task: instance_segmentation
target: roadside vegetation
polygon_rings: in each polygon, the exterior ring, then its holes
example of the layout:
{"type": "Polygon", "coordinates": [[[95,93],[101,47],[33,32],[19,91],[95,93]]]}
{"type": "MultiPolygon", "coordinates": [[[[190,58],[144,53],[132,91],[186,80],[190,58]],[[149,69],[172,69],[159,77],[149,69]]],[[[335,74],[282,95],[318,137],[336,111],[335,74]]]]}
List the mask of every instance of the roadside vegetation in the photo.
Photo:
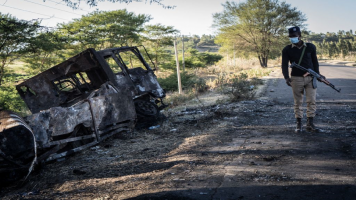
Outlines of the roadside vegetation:
{"type": "Polygon", "coordinates": [[[347,31],[341,30],[336,33],[329,33],[331,32],[323,33],[315,33],[305,32],[304,36],[308,42],[312,42],[312,43],[316,44],[317,50],[318,55],[320,59],[334,59],[348,61],[356,61],[355,56],[356,58],[356,31],[351,30],[347,31]]]}

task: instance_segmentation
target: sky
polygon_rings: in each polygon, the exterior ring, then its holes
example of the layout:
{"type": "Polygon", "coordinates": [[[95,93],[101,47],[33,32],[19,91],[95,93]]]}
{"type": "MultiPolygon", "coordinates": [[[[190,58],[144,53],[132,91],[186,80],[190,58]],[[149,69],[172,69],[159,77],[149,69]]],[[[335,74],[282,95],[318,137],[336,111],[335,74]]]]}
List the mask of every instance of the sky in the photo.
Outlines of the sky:
{"type": "MultiPolygon", "coordinates": [[[[223,12],[223,7],[221,4],[226,2],[226,0],[163,0],[164,5],[177,6],[173,9],[165,9],[160,5],[141,2],[134,2],[129,4],[119,3],[102,2],[96,7],[91,8],[83,3],[80,10],[74,10],[64,5],[63,0],[0,0],[0,11],[3,15],[8,13],[20,19],[28,20],[41,18],[43,26],[55,27],[57,23],[67,23],[75,18],[79,18],[84,15],[97,9],[107,11],[121,9],[126,9],[137,14],[149,14],[153,18],[148,24],[155,24],[159,23],[168,26],[173,26],[177,29],[184,35],[191,35],[216,34],[216,30],[211,27],[213,23],[213,13],[223,12]]],[[[336,32],[340,30],[351,30],[356,31],[356,16],[353,11],[356,7],[356,0],[284,0],[305,14],[308,19],[306,23],[308,23],[307,30],[317,33],[336,32]]],[[[245,2],[245,0],[234,0],[237,2],[245,2]]]]}

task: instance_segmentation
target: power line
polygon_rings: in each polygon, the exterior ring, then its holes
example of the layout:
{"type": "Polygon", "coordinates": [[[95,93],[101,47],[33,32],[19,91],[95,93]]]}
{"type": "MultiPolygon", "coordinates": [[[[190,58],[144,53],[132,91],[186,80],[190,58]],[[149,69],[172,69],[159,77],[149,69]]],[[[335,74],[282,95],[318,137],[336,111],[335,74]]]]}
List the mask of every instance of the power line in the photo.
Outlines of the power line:
{"type": "Polygon", "coordinates": [[[28,2],[42,6],[57,10],[69,13],[81,16],[82,15],[72,12],[71,12],[64,10],[56,8],[49,6],[48,6],[38,3],[27,0],[23,0],[27,2],[28,2]]]}
{"type": "MultiPolygon", "coordinates": [[[[67,7],[69,7],[65,4],[61,3],[51,0],[46,0],[57,4],[63,5],[67,7]]],[[[78,9],[86,12],[90,12],[90,11],[79,8],[76,9],[78,9]]]]}
{"type": "Polygon", "coordinates": [[[66,20],[66,21],[70,19],[66,19],[53,16],[43,14],[34,12],[32,11],[21,9],[9,6],[3,5],[1,6],[6,7],[22,11],[31,13],[40,15],[52,18],[58,18],[56,19],[66,20]]]}

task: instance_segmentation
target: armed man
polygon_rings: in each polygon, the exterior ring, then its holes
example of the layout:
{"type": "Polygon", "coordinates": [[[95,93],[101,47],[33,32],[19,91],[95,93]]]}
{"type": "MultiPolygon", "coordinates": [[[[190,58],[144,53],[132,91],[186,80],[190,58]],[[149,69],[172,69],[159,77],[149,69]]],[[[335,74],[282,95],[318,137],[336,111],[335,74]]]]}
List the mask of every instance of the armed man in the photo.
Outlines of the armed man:
{"type": "Polygon", "coordinates": [[[283,49],[282,54],[282,72],[288,86],[292,87],[293,94],[294,98],[294,112],[296,120],[296,127],[295,132],[299,134],[302,130],[302,123],[303,113],[302,106],[304,93],[306,94],[307,110],[306,114],[307,118],[307,123],[306,127],[307,131],[318,132],[319,130],[314,124],[314,119],[316,112],[316,86],[317,85],[313,86],[313,77],[309,73],[297,68],[292,67],[291,74],[291,78],[289,75],[289,63],[296,63],[308,69],[312,69],[314,71],[319,74],[319,65],[318,60],[316,54],[316,46],[310,43],[306,43],[301,39],[302,35],[299,27],[295,26],[288,29],[289,34],[289,38],[292,44],[288,45],[283,49]]]}

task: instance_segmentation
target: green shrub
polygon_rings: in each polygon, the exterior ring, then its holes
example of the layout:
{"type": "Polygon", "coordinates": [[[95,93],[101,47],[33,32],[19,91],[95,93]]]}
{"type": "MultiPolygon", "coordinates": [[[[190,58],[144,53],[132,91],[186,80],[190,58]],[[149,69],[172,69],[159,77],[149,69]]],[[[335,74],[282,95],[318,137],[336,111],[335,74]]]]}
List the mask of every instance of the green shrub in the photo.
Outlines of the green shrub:
{"type": "Polygon", "coordinates": [[[191,90],[183,94],[179,94],[176,92],[175,92],[170,95],[168,95],[165,101],[172,107],[178,106],[186,102],[195,98],[195,94],[193,90],[191,90]]]}
{"type": "Polygon", "coordinates": [[[248,77],[247,73],[241,73],[237,75],[235,74],[229,75],[225,73],[221,73],[216,80],[216,84],[221,92],[230,96],[230,100],[233,101],[245,100],[254,98],[256,92],[255,91],[256,86],[259,85],[264,84],[262,80],[255,77],[250,79],[248,79],[248,77]]]}
{"type": "Polygon", "coordinates": [[[219,54],[211,53],[201,53],[201,60],[203,60],[204,61],[206,65],[213,65],[219,61],[224,57],[219,54]]]}
{"type": "Polygon", "coordinates": [[[255,96],[255,92],[250,82],[247,78],[248,78],[247,74],[243,73],[236,75],[231,79],[230,87],[231,85],[231,91],[229,92],[231,96],[231,100],[234,101],[240,100],[243,99],[251,99],[255,96]]]}
{"type": "MultiPolygon", "coordinates": [[[[181,77],[182,89],[186,90],[191,89],[196,89],[196,91],[202,92],[206,90],[207,88],[206,83],[204,79],[197,76],[193,74],[190,74],[186,72],[182,72],[184,73],[181,73],[181,77]]],[[[168,91],[176,91],[178,90],[178,86],[177,73],[174,73],[172,74],[166,78],[158,78],[159,84],[160,82],[161,87],[168,91]]]]}
{"type": "MultiPolygon", "coordinates": [[[[221,60],[223,56],[213,53],[200,53],[198,50],[194,49],[189,49],[186,54],[184,64],[185,64],[185,68],[190,69],[206,68],[208,65],[212,65],[216,63],[221,60]]],[[[176,70],[176,62],[175,58],[165,62],[160,63],[160,68],[168,70],[176,70]]],[[[179,56],[179,65],[181,69],[183,65],[182,56],[179,56]]]]}
{"type": "Polygon", "coordinates": [[[174,61],[169,61],[171,62],[161,63],[159,67],[161,69],[162,69],[175,71],[176,69],[176,62],[174,61]]]}
{"type": "Polygon", "coordinates": [[[26,106],[24,102],[21,98],[17,92],[17,91],[15,88],[15,86],[0,86],[0,108],[4,109],[5,110],[10,110],[18,113],[22,115],[25,115],[26,111],[26,106]]]}
{"type": "MultiPolygon", "coordinates": [[[[204,67],[203,63],[200,62],[200,61],[193,59],[190,57],[189,58],[185,58],[185,67],[188,68],[192,69],[197,68],[204,67]]],[[[180,64],[180,66],[183,66],[182,61],[183,60],[179,60],[180,64]]]]}
{"type": "MultiPolygon", "coordinates": [[[[186,57],[185,60],[184,64],[185,68],[195,69],[197,68],[201,68],[205,67],[205,63],[204,63],[200,61],[195,58],[190,57],[186,57]]],[[[163,65],[160,66],[165,69],[176,70],[176,62],[177,61],[173,60],[168,63],[166,63],[163,65]]],[[[183,63],[181,58],[179,58],[179,64],[181,71],[183,68],[183,63]]]]}

